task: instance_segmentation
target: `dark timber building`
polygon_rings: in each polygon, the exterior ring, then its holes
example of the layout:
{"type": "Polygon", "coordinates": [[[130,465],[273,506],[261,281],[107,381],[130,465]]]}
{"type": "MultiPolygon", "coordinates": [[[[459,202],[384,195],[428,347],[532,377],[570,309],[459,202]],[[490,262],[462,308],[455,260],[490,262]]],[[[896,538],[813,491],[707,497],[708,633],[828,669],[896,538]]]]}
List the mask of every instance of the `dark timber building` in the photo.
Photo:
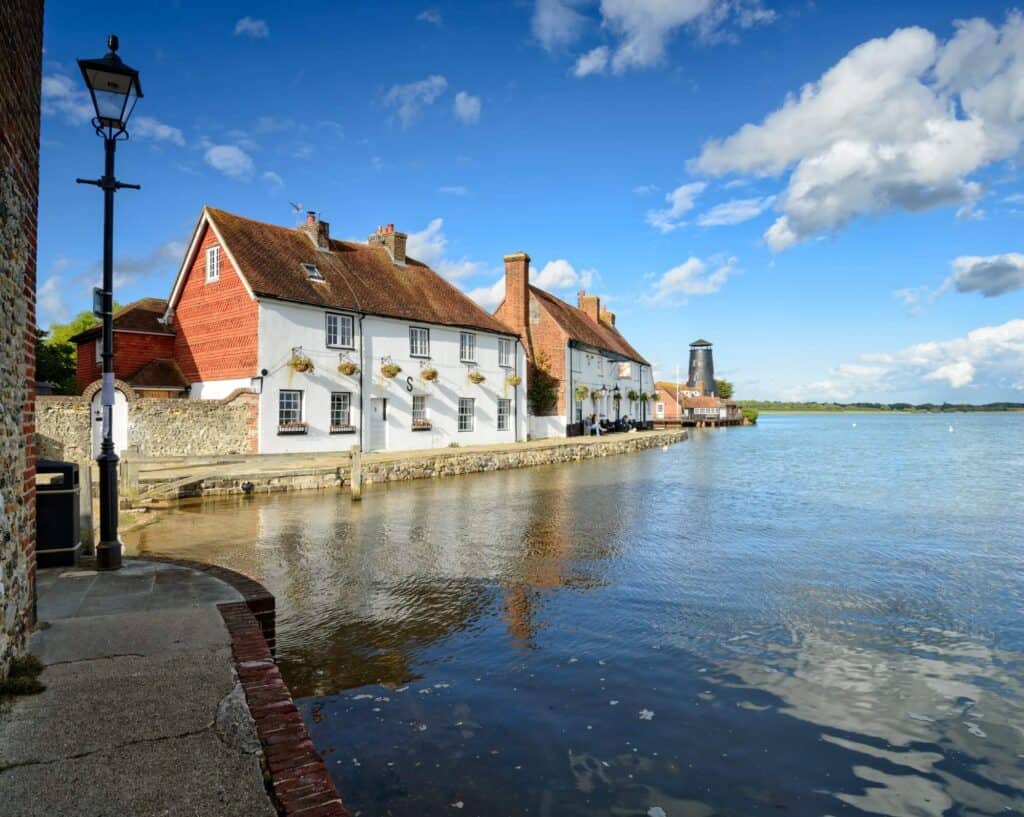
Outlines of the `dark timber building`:
{"type": "Polygon", "coordinates": [[[694,340],[690,345],[688,386],[700,390],[701,394],[705,396],[718,397],[717,388],[714,377],[712,346],[711,342],[703,339],[694,340]]]}

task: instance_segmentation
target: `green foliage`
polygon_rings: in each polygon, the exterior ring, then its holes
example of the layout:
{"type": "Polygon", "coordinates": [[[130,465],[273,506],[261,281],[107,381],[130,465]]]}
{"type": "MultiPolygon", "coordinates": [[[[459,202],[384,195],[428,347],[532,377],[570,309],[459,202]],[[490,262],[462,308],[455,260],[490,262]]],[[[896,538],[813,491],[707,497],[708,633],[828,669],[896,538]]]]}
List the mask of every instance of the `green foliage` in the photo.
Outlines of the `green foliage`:
{"type": "Polygon", "coordinates": [[[0,679],[0,698],[7,695],[17,695],[34,694],[44,691],[46,687],[37,679],[44,667],[41,661],[34,656],[26,655],[26,656],[12,660],[7,679],[0,679]]]}
{"type": "Polygon", "coordinates": [[[627,394],[627,398],[631,401],[635,402],[639,400],[640,395],[638,391],[630,389],[627,394]]]}
{"type": "Polygon", "coordinates": [[[756,424],[760,412],[756,409],[744,406],[741,410],[744,418],[751,424],[756,424]]]}
{"type": "MultiPolygon", "coordinates": [[[[76,335],[99,324],[99,320],[89,311],[83,311],[66,323],[52,323],[47,331],[37,327],[36,362],[36,380],[51,383],[55,394],[77,394],[76,371],[76,361],[77,347],[70,339],[76,335]]],[[[115,302],[114,307],[115,312],[122,307],[115,302]]]]}
{"type": "Polygon", "coordinates": [[[548,360],[543,354],[538,354],[535,361],[529,363],[528,376],[528,389],[527,398],[531,413],[537,416],[543,416],[551,414],[557,405],[559,381],[550,374],[548,360]]]}
{"type": "Polygon", "coordinates": [[[732,398],[734,393],[734,386],[732,382],[724,379],[716,379],[715,382],[718,394],[720,398],[727,400],[732,398]]]}

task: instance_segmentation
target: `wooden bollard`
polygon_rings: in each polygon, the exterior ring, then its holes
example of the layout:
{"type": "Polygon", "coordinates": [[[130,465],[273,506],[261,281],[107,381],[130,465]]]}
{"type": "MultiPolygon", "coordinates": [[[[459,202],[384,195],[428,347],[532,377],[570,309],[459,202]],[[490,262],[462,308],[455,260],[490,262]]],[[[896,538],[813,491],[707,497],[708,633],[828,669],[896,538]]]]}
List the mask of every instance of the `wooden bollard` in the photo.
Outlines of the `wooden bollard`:
{"type": "Polygon", "coordinates": [[[361,469],[361,450],[359,445],[352,445],[350,454],[351,460],[351,472],[350,479],[351,501],[361,501],[361,484],[362,480],[361,469]]]}

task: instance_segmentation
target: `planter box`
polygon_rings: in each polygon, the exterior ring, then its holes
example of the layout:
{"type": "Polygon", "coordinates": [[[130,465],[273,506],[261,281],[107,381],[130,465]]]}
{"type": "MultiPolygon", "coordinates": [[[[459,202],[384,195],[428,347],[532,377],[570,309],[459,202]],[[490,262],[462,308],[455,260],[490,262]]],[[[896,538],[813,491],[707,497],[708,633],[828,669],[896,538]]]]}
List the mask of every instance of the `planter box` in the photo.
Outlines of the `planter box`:
{"type": "Polygon", "coordinates": [[[352,434],[356,432],[356,428],[351,425],[346,426],[332,426],[330,430],[330,434],[352,434]]]}
{"type": "Polygon", "coordinates": [[[278,435],[300,435],[307,434],[308,430],[308,423],[288,423],[290,424],[278,425],[278,435]]]}

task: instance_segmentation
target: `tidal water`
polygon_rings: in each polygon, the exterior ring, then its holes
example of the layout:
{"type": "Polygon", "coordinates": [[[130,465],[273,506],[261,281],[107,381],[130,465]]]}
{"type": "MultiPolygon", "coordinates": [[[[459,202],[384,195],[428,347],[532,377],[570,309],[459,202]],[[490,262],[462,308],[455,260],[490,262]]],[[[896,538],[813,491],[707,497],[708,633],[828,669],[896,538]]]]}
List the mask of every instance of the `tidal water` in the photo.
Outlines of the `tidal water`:
{"type": "Polygon", "coordinates": [[[709,817],[713,815],[1024,815],[1024,415],[766,415],[758,427],[701,432],[669,449],[580,463],[368,488],[360,505],[334,493],[279,495],[186,507],[128,538],[134,552],[159,552],[220,563],[260,577],[277,598],[279,663],[352,814],[709,817]]]}

